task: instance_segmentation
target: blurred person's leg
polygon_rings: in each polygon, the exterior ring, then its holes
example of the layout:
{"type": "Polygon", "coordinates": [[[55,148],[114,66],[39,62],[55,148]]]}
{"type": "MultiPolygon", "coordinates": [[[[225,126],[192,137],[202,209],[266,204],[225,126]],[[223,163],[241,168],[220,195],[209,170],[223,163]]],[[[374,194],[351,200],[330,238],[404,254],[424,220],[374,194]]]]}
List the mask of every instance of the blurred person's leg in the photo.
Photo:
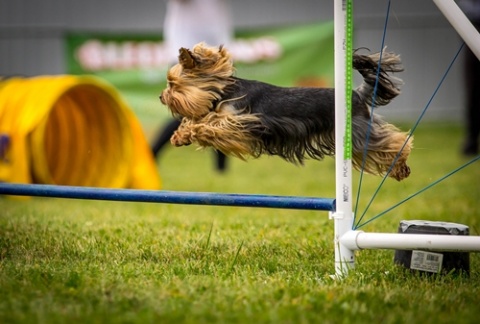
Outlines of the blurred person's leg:
{"type": "Polygon", "coordinates": [[[180,125],[181,121],[176,119],[172,119],[174,120],[169,121],[165,127],[164,127],[156,138],[155,141],[152,146],[152,151],[155,157],[157,157],[162,149],[165,145],[166,144],[170,142],[170,138],[180,125]]]}
{"type": "Polygon", "coordinates": [[[469,48],[466,48],[465,63],[465,78],[466,102],[466,140],[463,149],[463,153],[466,155],[475,155],[479,153],[480,122],[480,61],[469,48]]]}

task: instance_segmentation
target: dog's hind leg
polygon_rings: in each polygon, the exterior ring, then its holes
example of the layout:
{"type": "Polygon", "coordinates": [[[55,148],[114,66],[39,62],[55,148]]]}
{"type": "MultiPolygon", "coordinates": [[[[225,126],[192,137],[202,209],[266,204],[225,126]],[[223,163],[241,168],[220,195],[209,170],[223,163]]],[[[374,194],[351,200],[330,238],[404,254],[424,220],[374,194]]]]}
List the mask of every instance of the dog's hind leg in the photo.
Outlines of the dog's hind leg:
{"type": "Polygon", "coordinates": [[[354,133],[353,166],[359,170],[363,167],[365,172],[378,175],[385,175],[388,171],[390,177],[400,181],[408,177],[410,173],[410,168],[406,163],[413,146],[413,137],[408,138],[408,134],[399,130],[395,126],[384,121],[375,115],[370,132],[367,154],[365,162],[363,160],[363,152],[365,147],[366,131],[368,129],[367,120],[358,118],[354,118],[353,127],[354,133]]]}

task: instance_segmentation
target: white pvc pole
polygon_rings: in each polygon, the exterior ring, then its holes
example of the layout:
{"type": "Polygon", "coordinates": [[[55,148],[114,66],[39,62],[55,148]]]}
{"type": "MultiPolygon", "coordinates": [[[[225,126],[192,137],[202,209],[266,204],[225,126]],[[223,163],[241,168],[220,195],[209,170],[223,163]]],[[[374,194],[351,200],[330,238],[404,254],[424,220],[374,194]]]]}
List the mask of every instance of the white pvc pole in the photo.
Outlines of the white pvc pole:
{"type": "Polygon", "coordinates": [[[354,265],[354,252],[343,245],[340,239],[344,234],[352,229],[353,220],[352,205],[352,167],[351,160],[344,160],[344,141],[346,126],[346,95],[345,76],[346,70],[345,66],[346,62],[346,39],[345,35],[346,11],[344,4],[344,0],[335,0],[334,7],[334,26],[335,32],[334,36],[335,56],[335,125],[336,155],[335,159],[336,163],[336,211],[331,216],[334,220],[335,265],[336,275],[345,275],[354,265]]]}
{"type": "Polygon", "coordinates": [[[469,47],[480,61],[480,35],[479,33],[455,2],[452,0],[433,0],[433,1],[454,28],[469,47]]]}
{"type": "Polygon", "coordinates": [[[366,233],[362,231],[350,231],[343,236],[341,240],[342,244],[348,248],[353,250],[366,249],[384,249],[407,250],[462,251],[469,251],[473,252],[480,251],[480,236],[446,235],[413,234],[389,233],[366,233]]]}

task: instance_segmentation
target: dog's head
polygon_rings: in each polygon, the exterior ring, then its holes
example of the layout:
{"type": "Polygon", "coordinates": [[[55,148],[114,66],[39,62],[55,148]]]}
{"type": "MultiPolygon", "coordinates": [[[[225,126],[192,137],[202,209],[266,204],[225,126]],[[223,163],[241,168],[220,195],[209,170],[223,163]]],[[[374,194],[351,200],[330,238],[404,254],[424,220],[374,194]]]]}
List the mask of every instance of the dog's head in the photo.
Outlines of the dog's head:
{"type": "Polygon", "coordinates": [[[233,64],[229,53],[223,46],[217,47],[209,47],[202,43],[199,43],[191,50],[184,48],[179,49],[179,63],[173,66],[167,73],[167,88],[161,92],[160,100],[163,104],[167,105],[174,116],[185,117],[196,119],[201,118],[216,108],[218,102],[221,100],[224,88],[233,82],[232,76],[234,72],[233,64]]]}

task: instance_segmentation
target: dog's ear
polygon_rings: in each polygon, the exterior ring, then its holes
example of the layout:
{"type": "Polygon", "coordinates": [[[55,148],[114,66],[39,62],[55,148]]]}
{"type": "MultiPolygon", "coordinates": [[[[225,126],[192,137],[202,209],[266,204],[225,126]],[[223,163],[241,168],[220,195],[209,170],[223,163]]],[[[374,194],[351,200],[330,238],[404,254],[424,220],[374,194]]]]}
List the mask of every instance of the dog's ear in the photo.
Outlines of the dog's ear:
{"type": "Polygon", "coordinates": [[[187,49],[182,47],[181,49],[180,47],[179,53],[180,53],[178,58],[180,63],[184,69],[191,69],[195,67],[196,63],[196,62],[191,51],[187,49]]]}

